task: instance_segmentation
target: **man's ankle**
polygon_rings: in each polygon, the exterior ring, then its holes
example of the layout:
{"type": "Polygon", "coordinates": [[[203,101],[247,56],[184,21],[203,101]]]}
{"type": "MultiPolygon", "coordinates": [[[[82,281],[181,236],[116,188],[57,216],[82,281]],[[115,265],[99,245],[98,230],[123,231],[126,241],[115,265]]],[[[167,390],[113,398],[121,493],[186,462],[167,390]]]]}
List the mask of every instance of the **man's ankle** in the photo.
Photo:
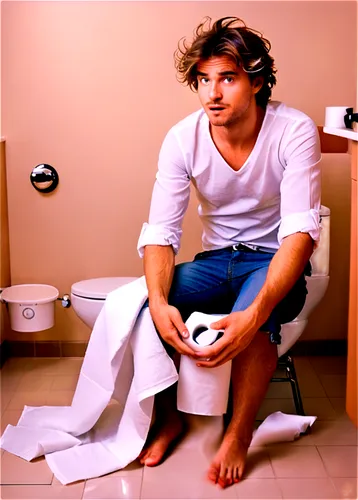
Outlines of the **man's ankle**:
{"type": "Polygon", "coordinates": [[[237,440],[238,440],[245,446],[249,447],[249,446],[251,442],[253,433],[253,429],[248,429],[247,427],[243,428],[238,426],[234,426],[229,424],[229,425],[225,433],[225,437],[227,438],[231,438],[237,440]]]}

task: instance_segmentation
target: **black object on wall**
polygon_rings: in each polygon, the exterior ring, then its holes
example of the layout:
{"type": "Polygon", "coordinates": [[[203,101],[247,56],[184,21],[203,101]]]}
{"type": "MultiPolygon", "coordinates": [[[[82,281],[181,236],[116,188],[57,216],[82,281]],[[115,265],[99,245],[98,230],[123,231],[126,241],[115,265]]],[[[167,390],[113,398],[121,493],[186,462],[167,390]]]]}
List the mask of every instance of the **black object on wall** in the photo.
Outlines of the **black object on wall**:
{"type": "Polygon", "coordinates": [[[34,188],[38,191],[44,193],[49,193],[53,191],[57,186],[59,181],[59,177],[55,168],[50,165],[46,164],[38,164],[32,171],[30,176],[30,180],[34,188]]]}

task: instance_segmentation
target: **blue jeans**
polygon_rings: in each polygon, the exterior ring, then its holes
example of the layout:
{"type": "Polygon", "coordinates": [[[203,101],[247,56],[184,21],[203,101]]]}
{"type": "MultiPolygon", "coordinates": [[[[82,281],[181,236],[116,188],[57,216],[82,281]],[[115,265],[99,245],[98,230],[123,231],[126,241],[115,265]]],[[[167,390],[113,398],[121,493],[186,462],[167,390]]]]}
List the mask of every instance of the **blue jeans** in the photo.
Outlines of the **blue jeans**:
{"type": "MultiPolygon", "coordinates": [[[[193,262],[182,263],[175,267],[174,277],[169,296],[169,304],[178,308],[185,322],[192,313],[196,311],[211,314],[228,314],[233,311],[241,311],[246,309],[253,301],[264,284],[269,266],[274,254],[257,250],[253,250],[241,245],[222,249],[202,252],[196,255],[193,262]]],[[[260,329],[269,333],[271,342],[278,344],[281,342],[280,332],[282,324],[289,322],[296,318],[304,306],[307,292],[306,286],[305,273],[309,275],[310,266],[309,263],[305,270],[283,300],[277,305],[266,322],[262,325],[260,329]]]]}

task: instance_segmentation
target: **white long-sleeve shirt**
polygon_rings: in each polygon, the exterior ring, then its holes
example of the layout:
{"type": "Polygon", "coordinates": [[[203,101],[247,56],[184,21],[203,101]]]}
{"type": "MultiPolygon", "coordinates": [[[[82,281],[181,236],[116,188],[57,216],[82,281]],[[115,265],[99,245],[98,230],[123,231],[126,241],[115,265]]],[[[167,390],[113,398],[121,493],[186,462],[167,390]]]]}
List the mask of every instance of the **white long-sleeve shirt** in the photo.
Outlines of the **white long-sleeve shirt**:
{"type": "Polygon", "coordinates": [[[172,245],[176,254],[179,250],[182,231],[182,223],[189,201],[191,181],[195,187],[199,203],[198,212],[203,225],[202,244],[204,250],[220,249],[238,243],[250,244],[272,252],[276,251],[284,237],[297,232],[309,233],[316,242],[319,238],[320,180],[320,143],[316,125],[307,115],[282,103],[273,101],[268,103],[262,126],[253,149],[242,167],[237,172],[228,165],[217,149],[210,134],[208,117],[203,109],[193,113],[172,127],[165,138],[160,151],[158,169],[152,197],[148,224],[144,222],[138,243],[138,252],[142,258],[145,245],[172,245]]]}

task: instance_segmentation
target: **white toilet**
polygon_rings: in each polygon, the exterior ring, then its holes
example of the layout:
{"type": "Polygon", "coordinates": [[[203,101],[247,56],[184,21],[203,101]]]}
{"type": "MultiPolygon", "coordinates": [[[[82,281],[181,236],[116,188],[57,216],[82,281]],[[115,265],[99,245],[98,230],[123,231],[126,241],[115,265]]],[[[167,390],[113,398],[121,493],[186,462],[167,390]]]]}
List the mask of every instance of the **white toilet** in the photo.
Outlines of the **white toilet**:
{"type": "Polygon", "coordinates": [[[102,308],[108,293],[120,287],[137,279],[137,277],[103,277],[101,278],[95,278],[81,281],[73,284],[71,288],[71,303],[78,317],[88,326],[92,329],[97,318],[102,308]]]}
{"type": "Polygon", "coordinates": [[[309,315],[322,299],[328,287],[329,281],[329,258],[330,236],[330,209],[321,205],[320,216],[321,233],[319,243],[310,260],[312,266],[311,275],[306,277],[307,287],[308,292],[304,306],[297,318],[289,323],[282,325],[281,334],[281,343],[278,347],[278,355],[280,356],[286,353],[287,350],[290,349],[302,334],[307,324],[309,315]]]}
{"type": "MultiPolygon", "coordinates": [[[[327,289],[329,281],[329,254],[330,232],[330,210],[326,207],[322,206],[320,211],[322,231],[320,241],[318,246],[311,257],[312,273],[311,277],[306,277],[308,292],[304,308],[295,320],[282,326],[281,334],[282,342],[278,347],[278,352],[279,356],[285,353],[298,339],[307,325],[309,315],[312,311],[322,299],[327,289]]],[[[103,305],[108,293],[138,278],[134,277],[105,277],[86,280],[78,282],[72,285],[71,290],[71,302],[74,309],[79,318],[92,329],[99,313],[103,305]]]]}

